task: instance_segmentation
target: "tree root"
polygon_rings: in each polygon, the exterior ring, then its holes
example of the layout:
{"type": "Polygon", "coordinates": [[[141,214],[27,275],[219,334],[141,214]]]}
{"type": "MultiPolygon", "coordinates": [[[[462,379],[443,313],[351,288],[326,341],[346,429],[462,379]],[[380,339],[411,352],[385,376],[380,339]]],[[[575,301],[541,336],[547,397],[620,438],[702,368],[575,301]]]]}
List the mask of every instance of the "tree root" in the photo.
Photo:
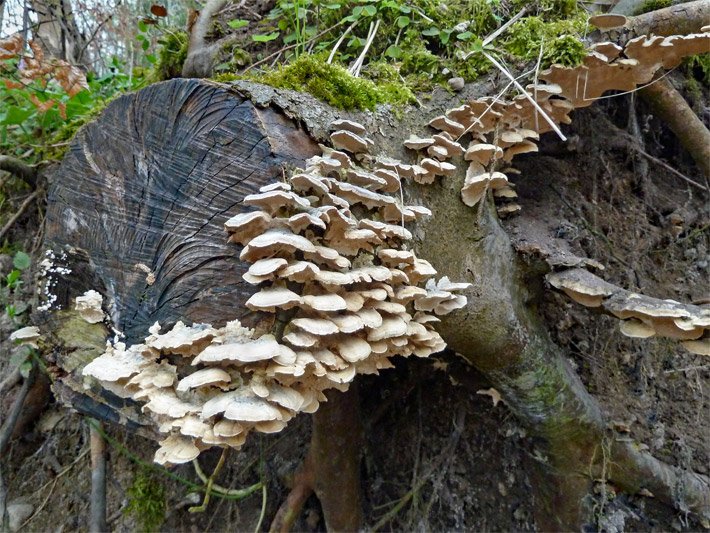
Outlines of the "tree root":
{"type": "Polygon", "coordinates": [[[304,462],[294,477],[293,486],[289,495],[278,511],[270,527],[271,532],[288,531],[296,521],[305,502],[311,494],[315,493],[321,503],[327,531],[358,531],[362,522],[359,469],[362,437],[357,384],[353,383],[345,394],[335,390],[326,391],[327,400],[313,416],[313,423],[310,449],[304,462]]]}
{"type": "Polygon", "coordinates": [[[609,479],[629,493],[634,494],[645,488],[660,501],[672,505],[681,511],[693,513],[705,520],[710,520],[710,477],[669,465],[638,449],[631,442],[615,442],[612,448],[612,461],[609,467],[609,479]]]}
{"type": "Polygon", "coordinates": [[[314,475],[311,456],[309,453],[301,466],[294,476],[293,485],[289,494],[278,510],[270,526],[269,531],[273,533],[290,531],[298,517],[306,501],[313,492],[314,480],[314,475]]]}
{"type": "Polygon", "coordinates": [[[99,429],[101,423],[95,420],[89,425],[91,457],[91,485],[90,518],[89,531],[92,533],[107,531],[106,512],[106,471],[107,467],[106,448],[106,443],[99,429]]]}
{"type": "Polygon", "coordinates": [[[710,177],[710,132],[685,100],[672,85],[666,77],[654,81],[639,91],[644,100],[648,103],[654,114],[660,118],[673,132],[683,146],[691,156],[706,177],[710,177]]]}
{"type": "Polygon", "coordinates": [[[29,165],[16,158],[10,156],[0,155],[0,171],[6,171],[21,179],[33,188],[37,186],[39,174],[38,167],[29,165]]]}
{"type": "Polygon", "coordinates": [[[23,202],[18,209],[10,218],[7,222],[0,230],[0,240],[2,240],[7,232],[8,232],[21,216],[24,212],[29,206],[40,194],[39,189],[30,194],[23,202]]]}

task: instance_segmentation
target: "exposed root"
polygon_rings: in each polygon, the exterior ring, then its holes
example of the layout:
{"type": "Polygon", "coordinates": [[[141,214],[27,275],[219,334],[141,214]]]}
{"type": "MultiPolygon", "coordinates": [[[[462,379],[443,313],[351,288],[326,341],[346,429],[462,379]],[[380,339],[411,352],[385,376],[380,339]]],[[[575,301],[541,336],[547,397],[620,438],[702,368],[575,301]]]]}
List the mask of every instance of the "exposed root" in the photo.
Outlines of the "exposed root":
{"type": "Polygon", "coordinates": [[[310,453],[304,461],[301,467],[296,473],[293,480],[293,485],[287,498],[282,504],[278,510],[273,520],[269,529],[271,533],[290,531],[298,517],[306,501],[313,492],[314,480],[314,475],[310,453]]]}
{"type": "Polygon", "coordinates": [[[93,423],[89,424],[90,434],[91,464],[91,486],[90,519],[89,530],[91,533],[107,531],[106,512],[107,505],[106,498],[106,471],[107,467],[106,448],[106,443],[99,430],[100,422],[94,420],[93,423]]]}
{"type": "Polygon", "coordinates": [[[21,179],[33,188],[37,185],[39,173],[37,167],[29,165],[16,158],[10,156],[0,155],[0,171],[6,171],[21,179]]]}
{"type": "Polygon", "coordinates": [[[648,491],[661,502],[671,505],[681,511],[693,513],[706,520],[710,520],[710,477],[669,465],[655,458],[649,454],[638,450],[631,442],[615,442],[612,449],[613,460],[609,466],[609,479],[629,493],[634,494],[644,489],[648,491]]]}

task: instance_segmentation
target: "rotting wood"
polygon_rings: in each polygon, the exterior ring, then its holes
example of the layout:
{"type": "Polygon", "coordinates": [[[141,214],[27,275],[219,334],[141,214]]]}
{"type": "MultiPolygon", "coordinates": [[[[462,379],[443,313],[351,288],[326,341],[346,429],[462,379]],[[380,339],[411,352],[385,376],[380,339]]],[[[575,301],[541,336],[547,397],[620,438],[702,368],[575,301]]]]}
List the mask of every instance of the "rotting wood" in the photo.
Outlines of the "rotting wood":
{"type": "MultiPolygon", "coordinates": [[[[130,254],[167,259],[163,244],[177,233],[182,236],[172,253],[178,252],[185,239],[199,234],[208,256],[217,250],[236,258],[237,249],[218,246],[224,239],[219,218],[211,215],[195,233],[196,220],[190,210],[182,209],[183,218],[172,217],[164,202],[176,207],[180,198],[198,204],[201,215],[216,208],[199,197],[211,183],[199,189],[184,181],[180,184],[197,196],[196,200],[179,189],[164,199],[156,191],[183,176],[168,172],[171,162],[159,156],[165,151],[173,158],[201,162],[208,158],[208,175],[226,191],[239,174],[229,169],[235,136],[250,128],[236,119],[226,126],[213,117],[224,115],[219,106],[235,109],[229,98],[239,102],[241,117],[267,116],[284,127],[274,130],[297,146],[313,146],[311,138],[272,108],[258,113],[250,102],[224,89],[201,82],[176,80],[113,103],[99,121],[76,140],[63,175],[74,189],[78,178],[70,173],[88,173],[94,195],[77,202],[65,191],[50,197],[54,228],[48,242],[61,246],[78,237],[78,226],[95,230],[94,240],[109,244],[85,249],[82,263],[85,274],[81,283],[66,280],[63,290],[65,303],[88,288],[98,288],[109,296],[109,314],[135,341],[155,319],[168,322],[177,320],[218,322],[236,317],[243,310],[244,292],[230,295],[229,304],[205,291],[204,298],[212,305],[208,308],[191,299],[180,305],[179,294],[191,285],[185,283],[174,293],[177,306],[162,306],[140,318],[137,311],[127,318],[125,311],[144,306],[149,310],[165,290],[174,290],[171,279],[182,271],[150,262],[163,289],[137,297],[147,285],[140,275],[120,272],[121,264],[138,260],[130,254]],[[157,143],[153,129],[143,136],[136,115],[150,115],[168,100],[168,111],[183,109],[170,120],[191,122],[196,148],[171,130],[171,121],[158,130],[169,130],[157,143]],[[121,158],[126,149],[116,145],[112,158],[87,150],[87,131],[101,139],[104,119],[109,125],[120,119],[129,124],[117,137],[138,152],[121,158]],[[139,208],[137,222],[129,216],[127,207],[135,195],[157,205],[150,214],[139,208]],[[107,229],[91,209],[97,206],[116,217],[115,224],[107,229]],[[203,150],[205,136],[222,140],[203,150]],[[171,230],[151,229],[156,220],[171,230]],[[174,93],[168,98],[159,96],[160,89],[174,93]],[[124,275],[134,276],[133,285],[125,282],[124,275]],[[187,235],[181,233],[183,221],[189,228],[187,235]],[[197,94],[198,106],[186,93],[197,94]],[[148,161],[155,174],[143,170],[148,161]],[[72,236],[62,235],[62,227],[72,236]]],[[[602,464],[594,461],[595,451],[605,437],[604,419],[596,402],[589,394],[527,304],[533,298],[523,280],[529,273],[517,261],[508,237],[488,205],[484,203],[478,222],[460,201],[455,184],[430,188],[411,186],[403,194],[434,211],[432,219],[418,228],[417,252],[431,260],[443,276],[475,283],[468,307],[444,320],[440,328],[449,345],[477,367],[487,377],[538,441],[539,452],[550,460],[538,466],[550,495],[537,517],[542,528],[577,528],[587,514],[582,502],[602,464]],[[458,246],[450,246],[454,236],[458,246]]],[[[203,287],[215,287],[215,279],[226,292],[242,281],[227,267],[209,272],[207,279],[197,278],[203,287]]],[[[400,157],[402,125],[383,126],[382,151],[400,157]]],[[[235,180],[241,197],[272,178],[280,165],[274,164],[269,175],[254,172],[247,182],[235,180]]],[[[290,116],[314,117],[313,102],[304,98],[304,103],[288,100],[290,116]]],[[[419,132],[429,117],[419,117],[416,123],[407,126],[419,132]]],[[[701,501],[693,510],[702,514],[709,511],[701,501]]],[[[288,151],[272,150],[267,162],[288,151]]],[[[227,264],[239,274],[245,270],[235,262],[227,264]]],[[[181,275],[194,276],[195,263],[181,275]]],[[[319,137],[317,122],[309,136],[319,137]]],[[[223,216],[236,214],[224,205],[223,216]]],[[[320,104],[326,116],[333,111],[320,104]]],[[[640,465],[626,463],[633,472],[640,465]]],[[[191,298],[203,295],[191,291],[191,298]]],[[[299,159],[291,152],[291,162],[299,159]]],[[[462,181],[460,174],[452,179],[462,181]]]]}

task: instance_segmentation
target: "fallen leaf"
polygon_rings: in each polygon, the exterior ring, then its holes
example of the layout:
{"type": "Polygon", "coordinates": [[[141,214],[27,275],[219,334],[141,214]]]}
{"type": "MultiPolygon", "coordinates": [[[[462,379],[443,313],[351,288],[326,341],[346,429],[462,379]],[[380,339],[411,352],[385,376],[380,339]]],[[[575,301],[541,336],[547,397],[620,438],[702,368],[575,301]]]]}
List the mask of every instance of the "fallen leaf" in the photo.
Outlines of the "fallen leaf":
{"type": "Polygon", "coordinates": [[[483,389],[476,391],[477,394],[482,395],[487,395],[491,397],[493,402],[493,406],[496,407],[498,403],[502,400],[502,396],[497,390],[493,388],[483,389]]]}
{"type": "Polygon", "coordinates": [[[154,16],[161,17],[167,17],[168,13],[167,8],[161,5],[155,4],[150,7],[150,11],[154,16]]]}

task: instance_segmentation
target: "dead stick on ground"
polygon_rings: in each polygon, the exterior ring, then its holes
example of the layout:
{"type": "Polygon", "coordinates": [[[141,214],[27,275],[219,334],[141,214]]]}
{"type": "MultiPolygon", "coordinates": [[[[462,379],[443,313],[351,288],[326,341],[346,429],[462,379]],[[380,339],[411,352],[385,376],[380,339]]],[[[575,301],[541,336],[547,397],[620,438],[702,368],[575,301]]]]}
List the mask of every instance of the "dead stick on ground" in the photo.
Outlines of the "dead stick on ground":
{"type": "Polygon", "coordinates": [[[100,431],[101,425],[99,421],[91,419],[89,422],[90,430],[91,466],[91,502],[89,532],[94,533],[98,533],[107,531],[106,515],[106,444],[100,431]]]}
{"type": "Polygon", "coordinates": [[[0,231],[0,240],[2,240],[6,234],[20,217],[31,203],[33,201],[40,195],[40,191],[35,191],[27,197],[23,202],[18,209],[3,227],[0,231]]]}
{"type": "Polygon", "coordinates": [[[23,384],[21,389],[12,406],[8,417],[0,430],[0,456],[5,457],[5,452],[19,418],[26,398],[35,380],[37,369],[36,362],[33,362],[30,372],[23,384]]]}

